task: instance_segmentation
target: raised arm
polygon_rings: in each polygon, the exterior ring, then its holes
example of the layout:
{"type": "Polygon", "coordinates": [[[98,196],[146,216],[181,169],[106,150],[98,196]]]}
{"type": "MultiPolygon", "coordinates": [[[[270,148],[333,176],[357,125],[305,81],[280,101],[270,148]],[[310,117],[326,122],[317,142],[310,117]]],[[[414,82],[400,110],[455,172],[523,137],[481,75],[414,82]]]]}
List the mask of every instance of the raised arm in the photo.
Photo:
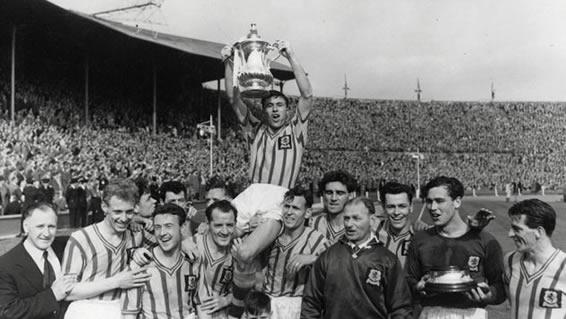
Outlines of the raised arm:
{"type": "Polygon", "coordinates": [[[231,46],[228,45],[223,48],[221,52],[222,58],[224,62],[225,68],[225,89],[231,105],[241,125],[246,125],[246,117],[252,117],[254,118],[247,118],[254,122],[255,119],[242,98],[241,99],[240,93],[237,87],[234,87],[233,78],[233,50],[231,46]]]}
{"type": "Polygon", "coordinates": [[[283,56],[288,60],[294,73],[295,77],[300,93],[299,101],[297,107],[300,116],[303,121],[307,119],[312,109],[313,99],[312,87],[310,82],[304,69],[299,62],[293,49],[288,41],[279,41],[278,43],[281,54],[283,56]]]}

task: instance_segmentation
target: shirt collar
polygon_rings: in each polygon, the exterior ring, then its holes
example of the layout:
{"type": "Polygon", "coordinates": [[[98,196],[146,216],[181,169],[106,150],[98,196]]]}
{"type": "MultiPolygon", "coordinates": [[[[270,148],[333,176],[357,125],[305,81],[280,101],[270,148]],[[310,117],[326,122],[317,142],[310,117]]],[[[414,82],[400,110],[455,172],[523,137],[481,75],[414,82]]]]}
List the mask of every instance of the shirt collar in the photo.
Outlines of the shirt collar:
{"type": "MultiPolygon", "coordinates": [[[[41,261],[42,264],[43,262],[43,256],[44,250],[42,250],[33,245],[30,241],[31,240],[26,239],[25,241],[24,239],[23,245],[26,250],[30,255],[34,261],[41,261]]],[[[50,248],[50,246],[48,250],[48,254],[51,254],[50,248]]]]}
{"type": "Polygon", "coordinates": [[[358,245],[352,242],[348,241],[347,240],[347,244],[352,248],[355,248],[357,245],[360,250],[363,249],[367,248],[372,244],[372,240],[375,240],[376,244],[378,242],[377,238],[373,232],[372,232],[369,239],[362,243],[358,245]]]}
{"type": "MultiPolygon", "coordinates": [[[[33,245],[30,241],[26,239],[23,243],[24,248],[29,254],[41,272],[43,272],[44,262],[43,256],[44,250],[39,249],[33,245]]],[[[48,258],[57,276],[60,272],[60,266],[59,261],[52,247],[50,247],[46,250],[48,253],[48,258]]]]}

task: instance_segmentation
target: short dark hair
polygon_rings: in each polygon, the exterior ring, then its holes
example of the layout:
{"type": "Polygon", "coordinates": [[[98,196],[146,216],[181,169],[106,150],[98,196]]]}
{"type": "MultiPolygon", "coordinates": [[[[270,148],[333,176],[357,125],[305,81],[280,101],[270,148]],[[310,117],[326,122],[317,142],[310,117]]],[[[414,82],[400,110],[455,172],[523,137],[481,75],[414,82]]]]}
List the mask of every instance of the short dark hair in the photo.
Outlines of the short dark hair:
{"type": "Polygon", "coordinates": [[[354,205],[359,204],[361,204],[367,208],[368,210],[369,215],[372,215],[376,213],[374,204],[373,203],[369,198],[361,196],[359,196],[352,199],[349,199],[344,206],[345,207],[354,205]]]}
{"type": "Polygon", "coordinates": [[[271,300],[269,296],[262,292],[252,290],[246,295],[244,302],[244,313],[252,315],[259,315],[265,312],[271,312],[271,300]]]}
{"type": "Polygon", "coordinates": [[[423,193],[426,197],[430,189],[443,186],[446,187],[448,194],[453,200],[459,197],[463,199],[464,193],[464,188],[462,183],[457,179],[453,177],[442,176],[438,176],[429,181],[423,188],[423,193]]]}
{"type": "Polygon", "coordinates": [[[313,198],[312,193],[310,190],[297,185],[289,190],[284,194],[284,199],[287,200],[287,199],[292,200],[297,196],[298,197],[304,197],[306,201],[305,207],[308,208],[312,207],[313,202],[313,198]]]}
{"type": "Polygon", "coordinates": [[[406,193],[410,204],[411,203],[414,196],[413,190],[410,185],[403,184],[396,182],[392,181],[394,182],[388,182],[381,187],[379,191],[380,195],[381,202],[383,206],[387,203],[385,203],[386,194],[392,194],[394,195],[399,194],[406,193]]]}
{"type": "Polygon", "coordinates": [[[332,171],[325,173],[322,179],[318,184],[319,190],[319,196],[322,196],[323,193],[327,184],[333,182],[339,182],[346,186],[348,192],[352,192],[356,190],[358,185],[356,180],[351,174],[346,171],[342,170],[335,170],[337,171],[332,171]]]}
{"type": "Polygon", "coordinates": [[[287,108],[289,105],[289,100],[287,96],[280,92],[275,90],[270,90],[266,96],[262,97],[261,101],[262,109],[265,108],[265,105],[270,98],[275,97],[282,97],[285,101],[287,108]]]}
{"type": "Polygon", "coordinates": [[[186,191],[186,187],[181,182],[177,181],[167,181],[162,184],[160,188],[160,195],[162,202],[163,200],[164,202],[166,193],[169,192],[176,194],[183,192],[185,199],[187,194],[186,191]]]}
{"type": "Polygon", "coordinates": [[[23,208],[22,206],[22,214],[23,219],[30,217],[35,210],[39,210],[44,211],[50,210],[54,212],[56,216],[57,214],[57,210],[54,205],[44,201],[37,201],[26,204],[23,208]]]}
{"type": "Polygon", "coordinates": [[[139,177],[135,179],[135,183],[138,188],[138,192],[140,197],[144,194],[150,193],[149,183],[148,183],[147,179],[146,179],[142,177],[139,177]]]}
{"type": "Polygon", "coordinates": [[[185,210],[181,207],[175,204],[171,203],[167,203],[165,204],[159,205],[158,204],[153,213],[153,218],[158,215],[162,215],[169,214],[174,215],[178,217],[179,225],[183,225],[185,223],[186,219],[186,214],[185,210]]]}
{"type": "Polygon", "coordinates": [[[148,179],[142,177],[138,177],[135,181],[136,185],[138,188],[138,192],[140,197],[145,194],[148,194],[157,201],[159,201],[160,196],[154,186],[156,186],[149,183],[148,179]]]}
{"type": "Polygon", "coordinates": [[[110,181],[103,189],[102,198],[105,203],[108,204],[111,198],[115,196],[121,200],[132,203],[137,204],[139,201],[139,193],[138,188],[135,183],[131,180],[127,179],[115,179],[110,181]]]}
{"type": "Polygon", "coordinates": [[[528,199],[516,203],[509,208],[508,215],[511,216],[515,216],[526,215],[525,224],[530,228],[534,229],[538,227],[543,227],[550,238],[556,226],[556,211],[549,204],[538,199],[528,199]]]}
{"type": "Polygon", "coordinates": [[[206,184],[205,189],[208,193],[211,189],[223,189],[227,196],[231,198],[233,198],[233,193],[234,193],[228,186],[223,178],[217,175],[214,175],[208,180],[206,184]]]}
{"type": "Polygon", "coordinates": [[[208,222],[212,221],[212,214],[213,210],[217,209],[221,211],[221,212],[228,213],[232,212],[234,214],[234,218],[237,219],[237,209],[227,200],[222,200],[215,202],[206,208],[205,213],[208,222]]]}

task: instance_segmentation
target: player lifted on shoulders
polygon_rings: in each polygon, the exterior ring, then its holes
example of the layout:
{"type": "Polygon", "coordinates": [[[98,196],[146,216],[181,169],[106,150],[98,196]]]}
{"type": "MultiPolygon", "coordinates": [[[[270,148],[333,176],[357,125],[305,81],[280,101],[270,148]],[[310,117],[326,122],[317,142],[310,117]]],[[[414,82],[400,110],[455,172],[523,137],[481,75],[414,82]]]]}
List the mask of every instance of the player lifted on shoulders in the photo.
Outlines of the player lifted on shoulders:
{"type": "Polygon", "coordinates": [[[249,176],[252,183],[263,183],[279,185],[291,189],[295,184],[299,173],[307,139],[307,126],[313,102],[312,87],[305,71],[299,62],[293,49],[287,41],[278,41],[280,52],[289,62],[293,70],[300,93],[295,115],[291,118],[291,112],[288,98],[283,94],[277,91],[270,91],[268,95],[261,100],[262,109],[264,117],[263,121],[255,117],[247,107],[253,103],[242,98],[237,87],[233,87],[232,79],[233,67],[231,59],[233,52],[231,47],[227,46],[222,50],[222,56],[225,62],[225,71],[226,91],[231,101],[232,105],[244,132],[250,148],[249,176]]]}
{"type": "MultiPolygon", "coordinates": [[[[232,202],[238,211],[238,223],[239,233],[250,232],[242,241],[238,240],[232,250],[232,255],[237,261],[238,265],[235,270],[234,309],[240,309],[241,303],[248,289],[254,285],[246,279],[252,272],[253,267],[249,267],[260,253],[274,241],[281,229],[281,201],[284,193],[295,185],[300,169],[307,139],[307,126],[313,102],[312,88],[305,71],[299,62],[293,49],[287,41],[279,41],[278,45],[281,55],[287,59],[294,73],[300,95],[295,114],[291,117],[289,99],[280,92],[272,91],[261,100],[263,121],[256,118],[248,107],[252,106],[253,101],[243,100],[237,87],[232,86],[233,67],[231,59],[233,51],[228,45],[220,52],[225,62],[226,90],[236,115],[245,134],[250,150],[249,177],[253,184],[232,202]],[[267,212],[262,221],[253,232],[248,226],[259,211],[267,212]]],[[[230,313],[239,318],[241,309],[230,313]]]]}

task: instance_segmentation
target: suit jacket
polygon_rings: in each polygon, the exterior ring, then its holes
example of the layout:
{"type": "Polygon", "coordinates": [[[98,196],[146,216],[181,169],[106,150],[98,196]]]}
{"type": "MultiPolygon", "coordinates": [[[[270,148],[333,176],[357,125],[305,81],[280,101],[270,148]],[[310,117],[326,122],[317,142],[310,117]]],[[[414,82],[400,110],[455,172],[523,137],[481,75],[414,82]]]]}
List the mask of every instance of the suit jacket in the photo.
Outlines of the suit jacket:
{"type": "Polygon", "coordinates": [[[68,188],[65,194],[65,197],[67,202],[67,206],[71,209],[82,209],[86,214],[87,206],[87,196],[86,192],[81,186],[75,188],[71,187],[68,188]]]}
{"type": "Polygon", "coordinates": [[[5,185],[0,186],[0,199],[2,203],[2,207],[1,214],[4,214],[6,206],[8,205],[10,197],[10,192],[8,187],[4,184],[5,185]]]}
{"type": "Polygon", "coordinates": [[[42,183],[37,190],[43,195],[43,200],[51,204],[53,203],[55,192],[54,188],[50,185],[49,184],[46,188],[42,183]]]}
{"type": "Polygon", "coordinates": [[[4,255],[0,257],[0,319],[56,319],[61,317],[60,305],[50,288],[43,288],[43,276],[31,257],[24,247],[22,243],[20,243],[4,255]]]}

